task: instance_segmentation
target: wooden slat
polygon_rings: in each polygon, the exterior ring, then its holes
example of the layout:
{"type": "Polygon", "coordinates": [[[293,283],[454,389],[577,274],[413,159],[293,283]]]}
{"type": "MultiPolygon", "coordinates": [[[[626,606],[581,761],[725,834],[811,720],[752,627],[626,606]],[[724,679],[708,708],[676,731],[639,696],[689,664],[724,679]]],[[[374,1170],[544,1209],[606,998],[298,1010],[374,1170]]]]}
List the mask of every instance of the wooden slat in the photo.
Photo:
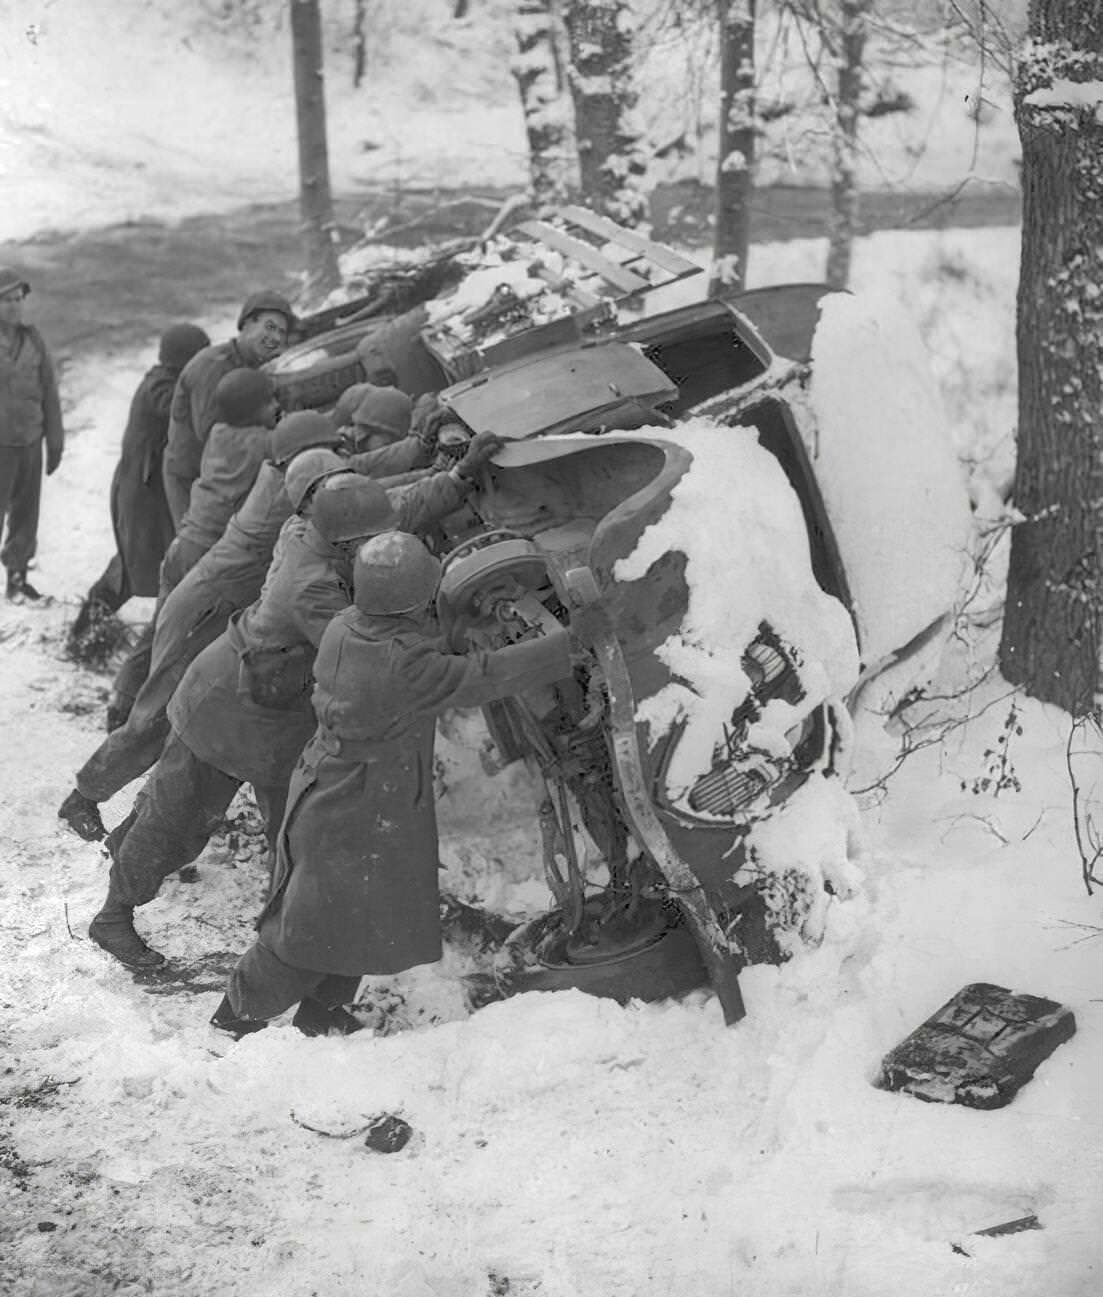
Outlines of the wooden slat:
{"type": "Polygon", "coordinates": [[[648,281],[622,268],[601,254],[590,245],[541,221],[531,219],[515,227],[523,233],[553,249],[560,252],[596,273],[615,287],[627,294],[645,291],[651,286],[648,281]]]}
{"type": "Polygon", "coordinates": [[[562,217],[589,231],[644,255],[657,266],[679,277],[687,277],[692,274],[703,272],[703,267],[632,231],[625,229],[607,218],[575,205],[568,205],[561,210],[562,217]]]}

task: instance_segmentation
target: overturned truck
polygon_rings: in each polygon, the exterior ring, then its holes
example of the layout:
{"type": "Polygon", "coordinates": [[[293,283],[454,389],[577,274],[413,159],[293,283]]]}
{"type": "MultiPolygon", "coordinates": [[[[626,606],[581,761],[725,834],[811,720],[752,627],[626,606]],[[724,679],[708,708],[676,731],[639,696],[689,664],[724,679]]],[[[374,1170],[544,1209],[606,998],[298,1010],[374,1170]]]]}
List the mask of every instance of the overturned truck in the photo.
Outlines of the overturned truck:
{"type": "Polygon", "coordinates": [[[442,629],[455,645],[495,647],[540,635],[582,609],[588,643],[569,681],[485,709],[491,735],[507,760],[525,759],[543,783],[538,825],[554,908],[510,934],[497,960],[500,989],[574,987],[597,994],[654,1000],[711,982],[730,1024],[744,1015],[738,974],[748,960],[785,958],[788,933],[824,900],[792,890],[833,891],[832,880],[789,871],[770,825],[814,786],[841,789],[851,728],[847,708],[873,678],[933,642],[946,625],[968,532],[968,506],[940,420],[935,387],[913,353],[903,368],[892,357],[914,343],[851,299],[802,283],[653,311],[654,293],[700,271],[692,262],[577,207],[554,223],[524,222],[501,249],[456,253],[467,273],[435,269],[425,282],[449,285],[444,294],[394,314],[373,310],[303,341],[275,366],[285,405],[329,403],[348,385],[384,371],[413,396],[436,390],[455,433],[493,431],[506,440],[476,492],[435,539],[445,564],[437,604],[442,629]],[[604,862],[599,881],[579,864],[578,823],[604,862]],[[817,383],[821,352],[832,378],[817,383]],[[886,387],[871,409],[868,388],[886,387]]]}

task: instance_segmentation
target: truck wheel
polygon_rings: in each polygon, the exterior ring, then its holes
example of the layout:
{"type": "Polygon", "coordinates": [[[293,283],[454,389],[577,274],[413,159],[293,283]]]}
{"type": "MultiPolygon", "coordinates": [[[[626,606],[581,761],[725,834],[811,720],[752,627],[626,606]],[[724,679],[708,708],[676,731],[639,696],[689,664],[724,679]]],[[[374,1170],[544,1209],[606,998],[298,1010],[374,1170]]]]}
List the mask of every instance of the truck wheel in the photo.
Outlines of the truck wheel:
{"type": "Polygon", "coordinates": [[[496,958],[495,971],[499,986],[504,996],[529,991],[550,991],[572,989],[625,1003],[632,999],[652,1002],[680,995],[708,984],[708,976],[690,929],[676,917],[647,927],[640,935],[638,944],[627,943],[620,949],[612,947],[600,957],[588,957],[584,963],[573,958],[564,939],[554,933],[560,922],[557,910],[515,928],[496,958]]]}

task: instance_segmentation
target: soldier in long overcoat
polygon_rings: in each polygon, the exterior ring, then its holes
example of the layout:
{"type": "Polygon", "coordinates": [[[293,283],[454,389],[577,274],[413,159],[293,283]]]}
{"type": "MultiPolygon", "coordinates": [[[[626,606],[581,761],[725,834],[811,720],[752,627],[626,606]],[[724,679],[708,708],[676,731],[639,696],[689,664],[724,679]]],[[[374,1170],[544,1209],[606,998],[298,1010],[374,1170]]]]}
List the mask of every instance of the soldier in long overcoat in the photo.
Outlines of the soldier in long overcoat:
{"type": "Polygon", "coordinates": [[[389,974],[440,958],[438,839],[432,775],[436,716],[450,707],[476,706],[571,674],[570,638],[566,630],[491,652],[454,653],[442,641],[430,613],[440,566],[416,537],[391,532],[362,545],[355,563],[355,604],[335,619],[324,634],[316,663],[313,702],[318,727],[295,769],[281,833],[270,899],[258,925],[258,939],[233,972],[226,999],[211,1022],[227,1030],[242,1032],[309,998],[329,1009],[352,1000],[361,975],[389,974]]]}
{"type": "Polygon", "coordinates": [[[103,573],[90,588],[69,633],[76,638],[85,632],[98,612],[114,613],[132,597],[156,597],[160,564],[176,532],[165,497],[162,475],[162,457],[166,441],[174,387],[182,369],[197,352],[211,344],[208,335],[196,325],[184,323],[170,326],[160,337],[158,362],[147,371],[133,395],[110,490],[110,511],[117,549],[103,573]]]}
{"type": "Polygon", "coordinates": [[[309,701],[314,657],[326,625],[351,601],[351,553],[345,553],[354,542],[396,526],[428,528],[457,507],[473,487],[472,477],[500,444],[498,437],[483,433],[456,468],[433,475],[395,494],[393,504],[381,486],[355,473],[331,478],[316,500],[310,522],[302,534],[289,536],[258,600],[191,664],[168,706],[171,735],[128,817],[107,837],[112,863],[108,896],[88,931],[95,942],[129,967],[155,967],[164,961],[133,929],[133,909],[153,899],[165,878],[197,859],[242,783],[251,784],[274,842],[294,765],[315,724],[309,701]]]}

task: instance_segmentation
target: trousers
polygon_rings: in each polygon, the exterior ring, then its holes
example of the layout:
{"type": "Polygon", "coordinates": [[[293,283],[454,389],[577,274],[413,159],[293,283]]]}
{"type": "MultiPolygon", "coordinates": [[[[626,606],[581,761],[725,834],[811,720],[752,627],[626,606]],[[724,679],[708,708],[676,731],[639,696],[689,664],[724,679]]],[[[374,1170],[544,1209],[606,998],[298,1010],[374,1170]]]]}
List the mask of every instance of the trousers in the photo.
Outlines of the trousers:
{"type": "Polygon", "coordinates": [[[7,535],[0,553],[0,562],[10,572],[24,572],[36,552],[42,483],[43,444],[41,439],[32,445],[0,446],[0,535],[7,521],[7,535]]]}
{"type": "Polygon", "coordinates": [[[361,978],[320,972],[295,967],[284,962],[258,940],[241,958],[231,975],[227,993],[231,1006],[238,1017],[260,1020],[274,1018],[305,998],[312,998],[330,1009],[354,1000],[361,978]]]}
{"type": "MultiPolygon", "coordinates": [[[[137,907],[155,899],[164,880],[199,857],[243,782],[200,760],[176,733],[172,731],[147,781],[136,798],[132,811],[106,839],[112,858],[110,882],[115,894],[126,904],[137,907]]],[[[269,842],[273,849],[286,805],[287,785],[252,789],[265,820],[269,842]]]]}

